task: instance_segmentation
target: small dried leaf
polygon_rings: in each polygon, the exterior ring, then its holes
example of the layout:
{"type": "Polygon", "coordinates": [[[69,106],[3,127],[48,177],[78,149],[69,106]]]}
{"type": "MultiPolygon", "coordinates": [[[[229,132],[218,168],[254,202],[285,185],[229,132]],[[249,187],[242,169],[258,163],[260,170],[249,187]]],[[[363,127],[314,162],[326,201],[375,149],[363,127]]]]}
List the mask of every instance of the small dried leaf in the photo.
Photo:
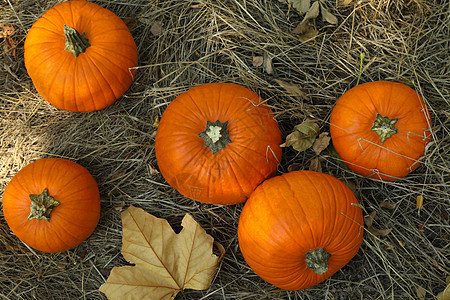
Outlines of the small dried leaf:
{"type": "Polygon", "coordinates": [[[448,285],[447,286],[444,290],[444,291],[440,293],[436,296],[437,300],[450,300],[450,282],[448,281],[447,280],[448,285]]]}
{"type": "Polygon", "coordinates": [[[314,19],[318,17],[320,10],[320,5],[319,1],[315,1],[310,7],[306,14],[305,14],[304,18],[302,22],[304,22],[307,20],[314,19]]]}
{"type": "Polygon", "coordinates": [[[373,222],[375,219],[376,215],[376,211],[372,211],[369,215],[364,216],[364,222],[365,224],[368,228],[372,226],[373,222]]]}
{"type": "Polygon", "coordinates": [[[0,33],[0,38],[6,38],[11,36],[15,33],[15,29],[13,25],[1,24],[0,25],[2,27],[2,31],[0,33]]]}
{"type": "Polygon", "coordinates": [[[310,6],[310,0],[279,0],[280,2],[284,2],[290,5],[296,9],[300,14],[304,14],[305,13],[309,10],[310,6]]]}
{"type": "Polygon", "coordinates": [[[198,4],[194,4],[190,6],[191,8],[196,9],[202,8],[206,6],[206,4],[204,3],[200,3],[198,4]]]}
{"type": "Polygon", "coordinates": [[[427,293],[425,289],[421,286],[417,286],[419,287],[416,287],[416,291],[417,299],[422,300],[426,299],[426,293],[427,293]]]}
{"type": "Polygon", "coordinates": [[[159,125],[159,116],[157,115],[155,115],[153,119],[153,124],[151,125],[155,128],[157,128],[159,125]]]}
{"type": "Polygon", "coordinates": [[[160,173],[152,164],[153,163],[148,163],[148,171],[150,176],[157,175],[160,173]]]}
{"type": "Polygon", "coordinates": [[[339,1],[338,4],[339,5],[343,5],[341,6],[348,5],[351,3],[352,3],[353,0],[341,0],[343,1],[339,1]]]}
{"type": "Polygon", "coordinates": [[[266,73],[270,75],[274,74],[273,64],[272,59],[266,52],[263,57],[263,67],[266,73]]]}
{"type": "Polygon", "coordinates": [[[423,207],[423,203],[424,197],[422,195],[418,195],[416,199],[416,206],[418,209],[422,209],[423,207]]]}
{"type": "Polygon", "coordinates": [[[131,266],[114,267],[106,282],[98,289],[107,295],[108,299],[174,299],[177,294],[185,289],[193,289],[200,290],[208,288],[217,270],[219,257],[213,254],[213,238],[207,234],[193,218],[187,213],[183,219],[182,224],[183,228],[180,233],[176,234],[165,219],[157,218],[136,207],[132,206],[122,213],[123,235],[122,255],[125,259],[135,265],[131,266]]]}
{"type": "Polygon", "coordinates": [[[327,22],[334,25],[338,24],[338,20],[336,16],[335,16],[331,13],[321,4],[321,10],[322,20],[325,22],[327,22]]]}
{"type": "Polygon", "coordinates": [[[274,81],[276,82],[282,87],[291,95],[300,99],[306,99],[307,97],[306,93],[301,90],[298,86],[298,85],[291,84],[284,81],[283,80],[275,79],[274,81]]]}
{"type": "Polygon", "coordinates": [[[150,29],[151,33],[155,36],[157,36],[161,35],[164,30],[164,29],[161,24],[158,23],[154,23],[154,25],[153,23],[150,29]]]}
{"type": "Polygon", "coordinates": [[[376,236],[381,236],[383,237],[388,235],[392,230],[392,228],[386,229],[379,229],[372,227],[368,228],[368,230],[376,236]]]}
{"type": "Polygon", "coordinates": [[[304,151],[312,146],[319,132],[319,127],[313,120],[308,120],[294,127],[295,131],[291,133],[286,137],[286,142],[279,146],[284,147],[292,146],[296,150],[300,152],[304,151]]]}
{"type": "Polygon", "coordinates": [[[296,171],[301,170],[303,170],[303,165],[300,163],[294,163],[290,164],[287,168],[288,172],[296,171]]]}
{"type": "Polygon", "coordinates": [[[376,221],[376,211],[372,211],[369,215],[364,216],[364,222],[369,232],[376,236],[387,236],[392,230],[392,228],[386,229],[380,229],[373,227],[373,223],[375,219],[376,221]]]}
{"type": "Polygon", "coordinates": [[[380,203],[379,206],[384,208],[391,209],[395,209],[395,203],[394,203],[390,201],[384,201],[380,203]]]}
{"type": "Polygon", "coordinates": [[[254,56],[252,59],[252,63],[254,67],[259,67],[263,65],[264,60],[263,56],[254,56]]]}
{"type": "Polygon", "coordinates": [[[316,37],[319,33],[319,32],[312,27],[309,23],[309,21],[307,21],[299,24],[292,32],[294,34],[298,35],[299,40],[303,42],[306,42],[316,37]]]}
{"type": "Polygon", "coordinates": [[[324,150],[328,147],[331,139],[328,135],[328,132],[322,132],[315,141],[312,146],[312,148],[317,155],[318,155],[324,150]]]}
{"type": "Polygon", "coordinates": [[[322,172],[322,167],[320,161],[318,157],[316,157],[312,159],[309,167],[309,170],[318,172],[322,172]]]}

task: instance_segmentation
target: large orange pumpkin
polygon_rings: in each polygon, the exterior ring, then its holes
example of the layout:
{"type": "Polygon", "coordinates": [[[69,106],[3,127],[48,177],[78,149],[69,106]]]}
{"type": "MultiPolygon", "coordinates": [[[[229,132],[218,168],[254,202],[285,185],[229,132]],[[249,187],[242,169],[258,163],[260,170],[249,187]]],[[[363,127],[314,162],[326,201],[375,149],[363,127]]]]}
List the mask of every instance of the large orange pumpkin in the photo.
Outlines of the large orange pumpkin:
{"type": "Polygon", "coordinates": [[[323,281],[347,264],[358,252],[363,236],[363,216],[357,200],[348,187],[336,178],[325,174],[312,171],[295,171],[268,179],[255,189],[245,204],[239,220],[238,231],[239,246],[246,261],[256,274],[268,282],[282,289],[293,290],[305,289],[323,281]]]}
{"type": "Polygon", "coordinates": [[[25,65],[29,75],[41,96],[49,102],[60,109],[77,112],[87,112],[102,109],[114,103],[130,86],[136,71],[137,61],[137,48],[132,36],[124,22],[112,12],[96,4],[86,1],[68,1],[57,5],[43,14],[33,25],[27,35],[24,46],[25,65]]]}
{"type": "Polygon", "coordinates": [[[91,235],[99,221],[100,213],[100,199],[98,187],[94,179],[88,171],[80,165],[69,160],[58,158],[44,158],[31,163],[19,171],[10,181],[3,194],[3,213],[8,225],[15,235],[26,244],[40,251],[47,252],[61,252],[77,246],[91,235]]]}
{"type": "Polygon", "coordinates": [[[278,164],[281,158],[281,133],[271,110],[257,94],[242,86],[229,83],[211,83],[195,87],[182,94],[170,103],[163,114],[157,131],[155,148],[156,156],[161,173],[169,184],[185,196],[205,203],[224,204],[233,204],[244,202],[259,183],[276,173],[278,164]]]}
{"type": "Polygon", "coordinates": [[[404,84],[384,81],[377,81],[359,85],[344,93],[333,108],[330,118],[330,132],[334,147],[342,160],[349,168],[362,175],[383,180],[394,180],[405,176],[417,168],[420,163],[420,159],[424,154],[426,144],[429,140],[431,134],[430,129],[430,115],[422,99],[415,91],[404,84]]]}

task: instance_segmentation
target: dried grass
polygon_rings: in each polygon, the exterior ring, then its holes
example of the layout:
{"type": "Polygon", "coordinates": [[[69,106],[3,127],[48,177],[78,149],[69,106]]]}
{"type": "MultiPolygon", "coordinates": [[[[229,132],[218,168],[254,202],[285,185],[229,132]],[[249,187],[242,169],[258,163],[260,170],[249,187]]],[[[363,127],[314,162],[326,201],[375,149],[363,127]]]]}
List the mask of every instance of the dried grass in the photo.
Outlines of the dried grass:
{"type": "MultiPolygon", "coordinates": [[[[98,182],[101,191],[102,211],[100,223],[93,235],[81,245],[64,253],[44,254],[29,248],[13,236],[0,213],[0,299],[106,299],[98,289],[112,268],[126,263],[121,256],[121,231],[120,210],[129,205],[138,206],[155,215],[166,218],[177,228],[184,213],[190,213],[227,251],[212,286],[206,291],[186,291],[187,299],[420,299],[419,294],[425,292],[425,299],[430,299],[444,288],[446,277],[450,275],[450,198],[450,150],[449,1],[414,1],[364,0],[343,7],[332,1],[324,2],[340,21],[336,27],[317,19],[313,22],[320,35],[305,44],[289,32],[302,20],[295,11],[279,1],[259,0],[236,1],[230,0],[183,1],[179,0],[100,0],[95,2],[113,11],[127,22],[138,46],[140,66],[133,85],[123,98],[102,111],[80,114],[61,111],[51,106],[39,96],[25,70],[23,58],[23,43],[28,29],[43,12],[61,1],[7,0],[0,4],[0,24],[12,24],[18,29],[14,37],[19,43],[16,60],[7,54],[2,39],[0,54],[1,71],[0,76],[0,188],[2,192],[13,175],[28,163],[42,157],[65,157],[86,166],[98,182]],[[154,120],[161,116],[167,104],[182,92],[195,85],[218,81],[239,83],[259,93],[274,108],[284,137],[297,124],[309,117],[318,120],[322,131],[329,131],[329,114],[337,98],[356,84],[359,78],[361,83],[376,80],[391,80],[413,83],[428,105],[434,125],[433,138],[423,164],[405,179],[394,182],[380,182],[363,178],[341,167],[333,157],[322,155],[324,172],[331,173],[353,186],[366,214],[376,210],[376,228],[393,228],[387,236],[379,237],[366,232],[361,250],[351,262],[331,278],[309,290],[293,292],[280,290],[262,280],[246,265],[238,248],[236,229],[242,205],[225,207],[202,204],[183,197],[170,187],[161,176],[152,171],[157,165],[154,153],[154,120]],[[254,55],[272,59],[274,73],[269,75],[263,66],[255,67],[252,63],[254,55]],[[274,79],[297,85],[305,93],[303,97],[287,92],[274,79]],[[424,195],[424,208],[418,212],[414,204],[417,195],[424,195]],[[150,30],[155,22],[162,26],[163,32],[155,37],[150,30]],[[378,206],[383,200],[395,203],[394,210],[378,206]],[[361,53],[364,55],[360,74],[361,53]]],[[[307,169],[313,151],[299,153],[286,148],[279,172],[285,172],[290,164],[296,163],[307,169]]]]}

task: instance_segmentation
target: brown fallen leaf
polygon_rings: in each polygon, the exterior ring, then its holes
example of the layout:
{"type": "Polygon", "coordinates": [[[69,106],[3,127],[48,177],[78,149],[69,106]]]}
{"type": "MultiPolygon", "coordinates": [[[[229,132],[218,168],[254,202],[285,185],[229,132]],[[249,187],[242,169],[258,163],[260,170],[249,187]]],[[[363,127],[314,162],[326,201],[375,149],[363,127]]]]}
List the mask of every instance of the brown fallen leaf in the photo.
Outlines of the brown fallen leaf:
{"type": "Polygon", "coordinates": [[[281,144],[280,147],[285,147],[292,146],[296,150],[300,152],[305,150],[312,146],[319,132],[319,126],[312,120],[307,120],[302,123],[295,126],[294,131],[287,136],[285,143],[281,144]]]}
{"type": "Polygon", "coordinates": [[[284,2],[295,8],[300,14],[304,14],[305,13],[309,10],[310,6],[310,0],[279,0],[280,2],[284,2]]]}
{"type": "Polygon", "coordinates": [[[203,290],[209,287],[216,272],[218,263],[220,258],[213,254],[213,245],[214,241],[189,214],[185,215],[182,221],[183,229],[177,235],[165,219],[157,218],[139,208],[131,206],[122,213],[123,235],[122,255],[128,261],[135,265],[131,266],[114,267],[106,282],[98,288],[110,299],[174,299],[177,294],[185,289],[203,290]]]}
{"type": "Polygon", "coordinates": [[[321,2],[320,5],[320,9],[322,17],[322,20],[331,24],[336,25],[338,22],[338,20],[336,16],[335,16],[331,13],[328,10],[321,2]]]}
{"type": "Polygon", "coordinates": [[[446,278],[446,281],[447,285],[445,289],[436,296],[437,300],[450,300],[450,276],[446,278]]]}
{"type": "Polygon", "coordinates": [[[274,74],[274,71],[272,57],[268,55],[270,54],[264,53],[263,60],[263,68],[267,74],[271,75],[274,74]]]}
{"type": "Polygon", "coordinates": [[[299,99],[306,99],[308,98],[305,92],[304,92],[300,89],[298,85],[288,83],[282,80],[278,79],[274,79],[275,83],[276,82],[283,88],[291,95],[299,99]]]}
{"type": "Polygon", "coordinates": [[[310,163],[309,170],[318,172],[322,172],[322,168],[321,163],[318,157],[314,157],[311,161],[310,163]]]}
{"type": "Polygon", "coordinates": [[[263,56],[254,56],[252,59],[252,65],[255,67],[259,67],[263,65],[263,60],[264,62],[263,56]]]}
{"type": "Polygon", "coordinates": [[[380,203],[379,206],[384,208],[391,209],[395,209],[396,206],[395,203],[394,203],[390,201],[384,201],[380,203]]]}
{"type": "Polygon", "coordinates": [[[319,15],[320,9],[319,1],[315,1],[310,7],[308,11],[306,13],[302,21],[292,32],[294,34],[298,35],[299,39],[303,42],[305,42],[317,36],[318,35],[318,31],[314,29],[315,28],[310,25],[310,19],[315,19],[319,15]]]}
{"type": "Polygon", "coordinates": [[[326,132],[322,132],[324,133],[320,133],[316,140],[314,142],[312,146],[312,148],[316,154],[317,155],[318,155],[324,150],[328,147],[331,139],[328,135],[330,133],[326,132]]]}
{"type": "Polygon", "coordinates": [[[372,211],[372,212],[368,214],[370,215],[364,216],[364,222],[369,232],[376,236],[381,236],[383,237],[388,235],[392,230],[392,228],[386,229],[379,229],[374,227],[373,224],[374,220],[376,220],[376,211],[372,211]]]}
{"type": "Polygon", "coordinates": [[[417,286],[419,287],[416,287],[416,291],[417,299],[421,300],[425,300],[426,299],[426,295],[427,293],[425,289],[421,286],[417,286]]]}
{"type": "Polygon", "coordinates": [[[13,25],[9,25],[1,24],[2,30],[0,33],[0,38],[4,38],[5,40],[6,50],[8,54],[16,59],[17,59],[17,43],[12,36],[15,32],[15,29],[13,25]]]}
{"type": "Polygon", "coordinates": [[[153,23],[150,29],[150,31],[154,36],[158,36],[161,35],[164,30],[163,26],[162,25],[158,23],[154,23],[154,25],[153,23]]]}

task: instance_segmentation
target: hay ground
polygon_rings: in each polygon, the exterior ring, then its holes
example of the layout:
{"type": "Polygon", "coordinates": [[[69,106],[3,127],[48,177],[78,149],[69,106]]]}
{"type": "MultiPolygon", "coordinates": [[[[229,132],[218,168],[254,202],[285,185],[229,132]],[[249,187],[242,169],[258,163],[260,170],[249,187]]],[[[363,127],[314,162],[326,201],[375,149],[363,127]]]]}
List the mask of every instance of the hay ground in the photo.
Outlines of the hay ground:
{"type": "MultiPolygon", "coordinates": [[[[430,299],[444,289],[446,277],[450,276],[450,124],[449,27],[450,5],[448,1],[399,0],[362,0],[340,7],[336,1],[322,1],[339,20],[338,25],[331,25],[318,18],[311,22],[319,33],[312,41],[302,42],[291,32],[302,19],[292,7],[275,0],[202,0],[196,1],[174,0],[97,0],[93,2],[111,10],[127,22],[138,46],[139,68],[131,88],[113,105],[101,111],[90,113],[71,113],[55,109],[38,95],[24,67],[23,44],[28,29],[45,11],[61,1],[36,0],[5,0],[0,3],[0,24],[14,25],[16,32],[13,37],[18,42],[16,59],[9,55],[3,38],[0,45],[0,123],[0,191],[4,189],[16,172],[29,163],[42,157],[65,157],[86,166],[99,183],[102,209],[100,222],[93,235],[78,247],[62,253],[46,254],[28,248],[11,233],[0,211],[0,299],[107,299],[97,288],[105,281],[112,267],[127,264],[121,256],[121,228],[120,211],[130,205],[138,206],[159,217],[166,218],[178,230],[184,213],[190,213],[227,251],[211,287],[204,291],[185,291],[186,299],[430,299]],[[242,205],[220,206],[202,204],[183,197],[168,185],[162,176],[152,171],[157,167],[154,151],[154,120],[160,117],[168,103],[183,91],[199,84],[218,81],[239,83],[259,93],[274,109],[284,138],[294,126],[308,118],[318,120],[322,132],[329,131],[329,114],[338,97],[357,84],[358,78],[360,83],[378,80],[389,80],[413,83],[428,105],[434,126],[433,136],[422,165],[406,178],[395,182],[381,182],[364,178],[344,168],[326,152],[321,154],[323,171],[332,174],[353,186],[366,215],[376,211],[376,228],[393,230],[386,236],[375,236],[366,232],[360,251],[350,263],[325,282],[304,291],[283,291],[263,281],[247,266],[239,250],[236,230],[242,205]],[[253,65],[254,56],[265,56],[273,59],[273,74],[268,74],[266,67],[253,65]],[[277,83],[277,79],[296,85],[306,94],[304,98],[288,92],[277,83]],[[418,212],[415,201],[418,195],[424,195],[424,208],[418,212]],[[384,200],[394,203],[395,209],[379,207],[384,200]],[[155,23],[164,29],[157,36],[151,32],[155,23]]],[[[279,172],[286,172],[291,164],[306,170],[315,154],[310,150],[300,153],[290,148],[284,150],[279,172]]]]}

